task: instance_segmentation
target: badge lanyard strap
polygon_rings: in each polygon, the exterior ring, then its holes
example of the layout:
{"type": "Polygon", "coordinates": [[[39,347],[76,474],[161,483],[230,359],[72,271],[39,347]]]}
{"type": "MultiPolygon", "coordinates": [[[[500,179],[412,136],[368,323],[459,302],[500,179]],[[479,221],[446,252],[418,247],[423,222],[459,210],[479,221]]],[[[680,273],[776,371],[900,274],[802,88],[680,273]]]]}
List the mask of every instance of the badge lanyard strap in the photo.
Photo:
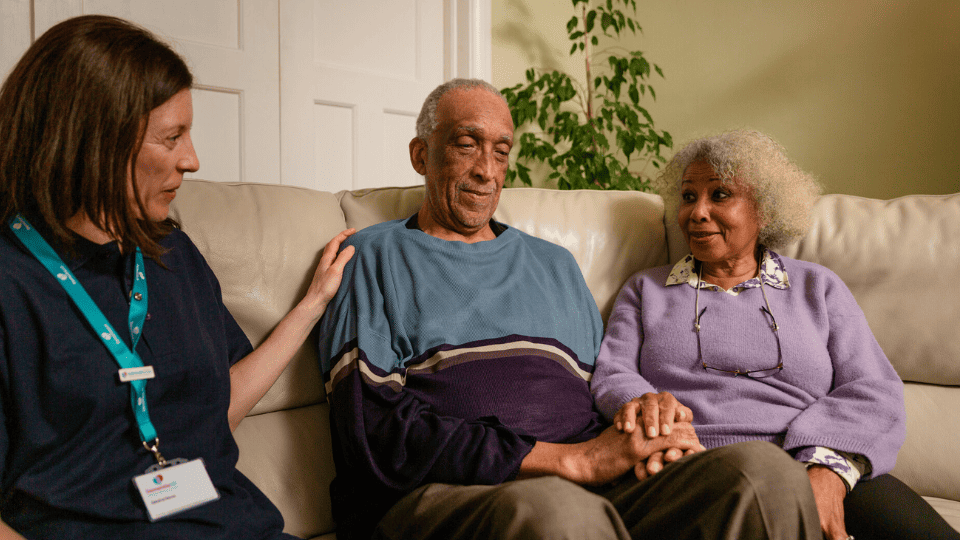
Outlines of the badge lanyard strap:
{"type": "MultiPolygon", "coordinates": [[[[36,258],[60,283],[117,362],[123,369],[143,367],[143,362],[135,351],[147,313],[148,298],[142,253],[138,246],[136,250],[132,296],[128,319],[133,348],[128,348],[119,337],[102,312],[67,266],[46,241],[23,216],[17,215],[9,224],[10,228],[36,258]]],[[[131,387],[131,404],[134,411],[141,439],[148,450],[152,451],[161,463],[165,462],[157,449],[158,441],[157,433],[149,417],[145,392],[146,380],[134,380],[129,383],[131,387]]]]}

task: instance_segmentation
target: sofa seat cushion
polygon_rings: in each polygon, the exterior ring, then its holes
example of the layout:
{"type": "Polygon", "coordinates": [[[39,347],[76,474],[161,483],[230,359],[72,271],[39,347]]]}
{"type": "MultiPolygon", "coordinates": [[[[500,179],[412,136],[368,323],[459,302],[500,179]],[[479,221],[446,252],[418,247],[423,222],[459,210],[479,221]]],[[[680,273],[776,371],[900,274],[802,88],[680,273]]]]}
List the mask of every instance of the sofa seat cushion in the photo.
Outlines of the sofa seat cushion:
{"type": "Polygon", "coordinates": [[[329,405],[323,404],[245,417],[234,434],[241,451],[237,468],[253,482],[279,509],[285,520],[285,532],[305,539],[330,533],[335,530],[328,487],[335,476],[329,420],[329,405]]]}
{"type": "Polygon", "coordinates": [[[955,529],[960,531],[960,502],[953,500],[944,499],[933,497],[924,497],[927,502],[955,529]]]}

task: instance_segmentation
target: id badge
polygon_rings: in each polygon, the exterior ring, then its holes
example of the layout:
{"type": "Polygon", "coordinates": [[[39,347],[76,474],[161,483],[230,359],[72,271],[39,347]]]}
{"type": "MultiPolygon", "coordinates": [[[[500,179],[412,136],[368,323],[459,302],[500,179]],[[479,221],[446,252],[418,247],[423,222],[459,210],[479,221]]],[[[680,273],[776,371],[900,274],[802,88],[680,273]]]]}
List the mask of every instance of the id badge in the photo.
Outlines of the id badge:
{"type": "Polygon", "coordinates": [[[133,480],[143,500],[151,522],[219,499],[219,495],[206,470],[202,459],[196,459],[167,467],[135,477],[133,480]]]}

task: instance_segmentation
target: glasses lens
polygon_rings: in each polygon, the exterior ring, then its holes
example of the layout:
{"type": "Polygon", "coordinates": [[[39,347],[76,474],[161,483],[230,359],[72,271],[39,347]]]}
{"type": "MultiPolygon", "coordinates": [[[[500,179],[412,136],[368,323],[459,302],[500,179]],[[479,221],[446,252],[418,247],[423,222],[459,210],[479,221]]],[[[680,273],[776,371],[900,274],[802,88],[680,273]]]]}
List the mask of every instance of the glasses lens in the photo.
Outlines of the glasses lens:
{"type": "MultiPolygon", "coordinates": [[[[765,369],[751,370],[725,369],[708,365],[704,360],[700,326],[703,316],[706,311],[706,306],[700,313],[697,319],[697,326],[696,331],[699,362],[705,370],[720,375],[735,377],[745,377],[757,379],[769,377],[776,375],[783,370],[782,352],[778,330],[775,319],[771,325],[776,342],[777,351],[778,365],[765,369]]],[[[772,315],[765,307],[761,307],[761,311],[770,316],[772,321],[772,315]]]]}
{"type": "Polygon", "coordinates": [[[769,377],[778,374],[782,369],[782,367],[775,367],[768,369],[752,371],[748,371],[728,370],[711,366],[704,366],[705,369],[720,376],[738,377],[761,378],[769,377]]]}
{"type": "Polygon", "coordinates": [[[777,374],[783,369],[780,367],[776,367],[764,370],[754,371],[747,374],[748,377],[755,378],[763,378],[772,376],[777,374]]]}

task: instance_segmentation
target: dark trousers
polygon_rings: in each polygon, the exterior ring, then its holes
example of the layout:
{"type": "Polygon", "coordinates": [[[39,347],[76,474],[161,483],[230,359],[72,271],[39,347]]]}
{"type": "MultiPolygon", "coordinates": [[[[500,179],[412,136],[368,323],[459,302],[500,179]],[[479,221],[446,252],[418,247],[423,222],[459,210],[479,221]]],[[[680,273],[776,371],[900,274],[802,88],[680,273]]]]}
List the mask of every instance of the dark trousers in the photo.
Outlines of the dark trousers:
{"type": "Polygon", "coordinates": [[[765,442],[746,442],[705,451],[682,459],[642,482],[632,478],[598,489],[587,489],[556,477],[519,480],[493,486],[428,484],[401,499],[379,523],[374,539],[462,540],[595,539],[654,539],[689,540],[791,539],[822,540],[817,510],[805,468],[776,446],[765,442]]]}
{"type": "Polygon", "coordinates": [[[932,507],[910,488],[891,475],[882,475],[873,479],[860,481],[844,500],[845,521],[848,534],[852,535],[858,540],[960,540],[960,533],[951,527],[932,507]]]}

